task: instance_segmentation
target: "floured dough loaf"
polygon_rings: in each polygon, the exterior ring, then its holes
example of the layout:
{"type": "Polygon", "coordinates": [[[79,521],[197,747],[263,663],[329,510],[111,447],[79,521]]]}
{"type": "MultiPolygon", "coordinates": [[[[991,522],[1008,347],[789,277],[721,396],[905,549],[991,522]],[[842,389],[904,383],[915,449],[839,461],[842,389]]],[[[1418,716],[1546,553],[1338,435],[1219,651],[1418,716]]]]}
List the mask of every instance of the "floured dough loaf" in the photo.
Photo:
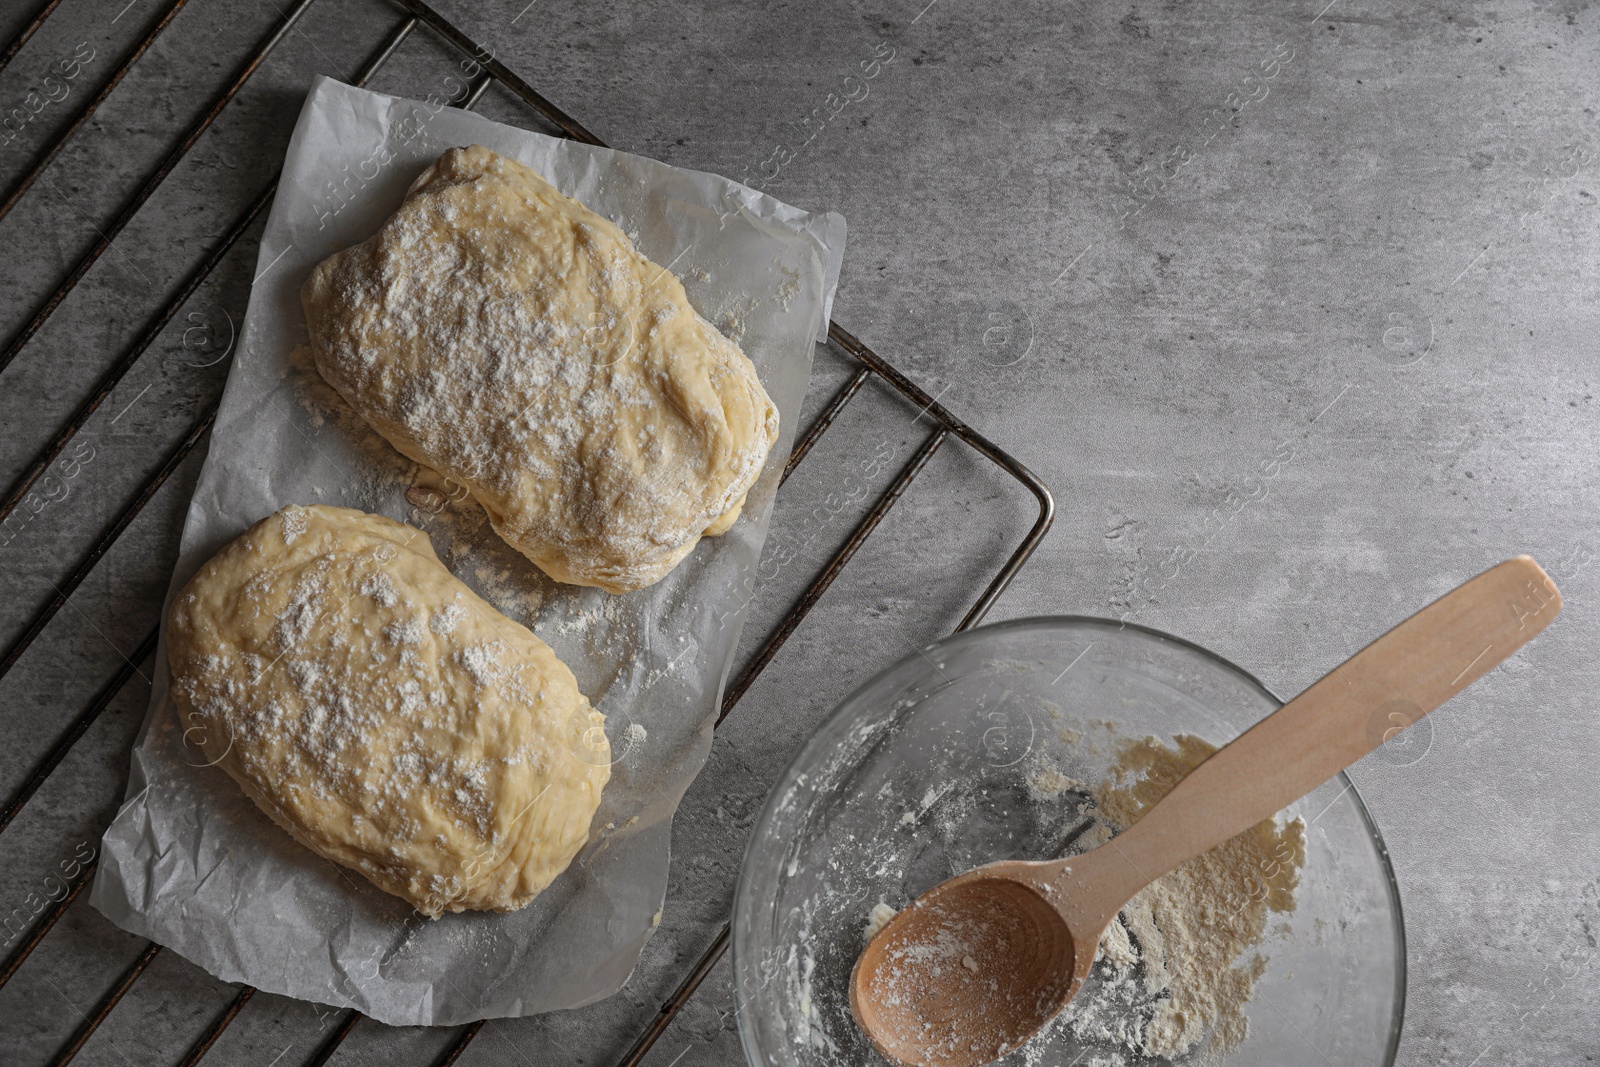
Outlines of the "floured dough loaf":
{"type": "Polygon", "coordinates": [[[186,740],[227,772],[271,819],[324,857],[356,870],[429,916],[470,909],[510,910],[524,906],[564,870],[584,844],[610,770],[601,714],[591,708],[566,666],[532,633],[498,613],[442,567],[421,531],[383,517],[343,508],[289,506],[254,526],[210,560],[173,600],[167,633],[172,689],[186,740]]]}
{"type": "Polygon", "coordinates": [[[639,254],[620,230],[515,161],[478,146],[448,150],[416,180],[401,207],[369,241],[331,256],[313,271],[302,292],[318,370],[352,407],[406,456],[461,482],[484,507],[497,533],[557,581],[627,592],[655,583],[691,552],[700,537],[720,534],[732,525],[778,434],[778,414],[746,356],[695,311],[676,277],[639,254]]]}

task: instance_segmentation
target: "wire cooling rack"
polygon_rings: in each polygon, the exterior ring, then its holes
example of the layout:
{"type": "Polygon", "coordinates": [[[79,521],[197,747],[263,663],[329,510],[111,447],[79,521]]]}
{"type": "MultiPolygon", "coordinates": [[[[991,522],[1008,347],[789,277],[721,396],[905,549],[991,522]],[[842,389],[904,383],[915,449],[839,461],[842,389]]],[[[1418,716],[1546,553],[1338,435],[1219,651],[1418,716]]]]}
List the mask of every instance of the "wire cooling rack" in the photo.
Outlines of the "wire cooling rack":
{"type": "MultiPolygon", "coordinates": [[[[978,624],[1036,548],[1053,520],[1053,501],[1045,485],[1019,462],[967,426],[850,332],[831,322],[828,341],[860,366],[798,439],[782,474],[785,482],[868,381],[876,381],[930,419],[931,432],[777,624],[726,691],[716,721],[719,726],[942,445],[951,437],[988,459],[1031,491],[1039,506],[1036,521],[959,623],[958,631],[978,624]]],[[[74,411],[0,498],[0,527],[39,497],[50,471],[86,423],[271,203],[278,183],[275,177],[237,218],[203,261],[191,272],[132,345],[121,352],[74,411]]],[[[60,283],[0,348],[0,371],[22,351],[316,0],[297,0],[139,189],[129,196],[60,283]]],[[[417,30],[423,27],[483,69],[459,106],[471,109],[496,81],[567,137],[590,145],[604,143],[420,0],[390,0],[404,15],[352,81],[364,86],[417,30]]],[[[94,545],[0,656],[0,678],[16,665],[61,608],[181,464],[205,440],[217,413],[214,405],[191,426],[94,545]]],[[[158,632],[152,629],[0,808],[0,832],[4,831],[153,652],[158,632]]],[[[187,1],[170,0],[168,7],[52,141],[38,152],[26,172],[0,199],[2,221],[151,46],[187,1]]],[[[728,948],[731,933],[726,925],[618,1061],[619,1067],[637,1067],[728,948]]],[[[150,942],[49,1062],[55,1067],[69,1063],[132,988],[162,948],[150,942]]],[[[10,980],[90,882],[95,869],[92,861],[80,870],[60,899],[42,911],[0,967],[0,987],[10,980]]],[[[178,1062],[183,1067],[197,1065],[256,992],[245,985],[178,1062]]],[[[2,71],[62,2],[45,0],[16,36],[0,50],[2,71]]],[[[347,1010],[308,1063],[312,1067],[326,1064],[363,1016],[347,1010]]],[[[438,1067],[454,1064],[484,1024],[467,1024],[434,1064],[438,1067]]]]}

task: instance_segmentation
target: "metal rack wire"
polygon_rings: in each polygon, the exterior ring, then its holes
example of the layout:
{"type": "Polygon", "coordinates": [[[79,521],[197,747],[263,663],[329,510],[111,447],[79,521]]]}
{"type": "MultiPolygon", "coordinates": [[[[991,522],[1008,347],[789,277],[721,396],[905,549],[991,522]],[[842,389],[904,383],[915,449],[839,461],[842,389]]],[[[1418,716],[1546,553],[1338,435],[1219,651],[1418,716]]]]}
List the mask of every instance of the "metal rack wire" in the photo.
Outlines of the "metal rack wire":
{"type": "MultiPolygon", "coordinates": [[[[797,440],[781,477],[785,482],[867,382],[875,379],[931,419],[934,428],[851,533],[780,620],[726,692],[716,721],[719,726],[939,449],[952,436],[986,458],[1030,490],[1038,505],[1037,520],[957,626],[961,631],[979,623],[1044,537],[1054,516],[1051,494],[1023,465],[970,428],[851,333],[832,322],[829,342],[861,366],[797,440]]],[[[142,185],[128,198],[60,283],[0,348],[0,371],[21,352],[316,0],[297,0],[142,185]]],[[[278,183],[276,175],[229,227],[215,247],[188,276],[135,341],[114,360],[79,405],[0,498],[0,523],[13,513],[111,393],[271,203],[278,183]]],[[[490,85],[498,82],[569,138],[596,146],[603,143],[421,0],[391,0],[405,14],[352,81],[364,86],[421,26],[485,69],[460,106],[471,109],[490,85]]],[[[217,412],[213,405],[190,428],[88,552],[0,656],[0,678],[17,663],[102,558],[210,430],[217,412]]],[[[153,652],[158,632],[152,629],[0,808],[0,832],[4,831],[153,652]]],[[[0,219],[4,218],[167,27],[188,0],[173,0],[50,144],[39,151],[22,178],[0,196],[0,219]]],[[[619,1067],[637,1067],[730,945],[726,925],[623,1056],[619,1067]]],[[[150,942],[50,1062],[58,1067],[71,1061],[162,950],[150,942]]],[[[0,966],[0,987],[9,981],[84,889],[95,872],[93,863],[82,869],[61,899],[43,912],[0,966]]],[[[245,985],[184,1055],[180,1067],[198,1064],[256,992],[245,985]]],[[[56,9],[61,0],[45,0],[15,37],[0,50],[1,71],[56,9]]],[[[308,1063],[314,1067],[326,1063],[363,1017],[348,1010],[308,1063]]],[[[453,1065],[482,1028],[482,1022],[466,1025],[436,1062],[437,1067],[453,1065]]]]}

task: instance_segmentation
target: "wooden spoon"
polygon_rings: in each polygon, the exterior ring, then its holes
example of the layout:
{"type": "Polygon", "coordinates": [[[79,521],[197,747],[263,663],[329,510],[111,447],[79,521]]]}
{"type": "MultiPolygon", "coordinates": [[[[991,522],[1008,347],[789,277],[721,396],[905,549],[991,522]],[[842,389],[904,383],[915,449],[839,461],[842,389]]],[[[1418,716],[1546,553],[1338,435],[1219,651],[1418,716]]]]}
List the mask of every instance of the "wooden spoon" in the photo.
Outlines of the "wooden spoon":
{"type": "Polygon", "coordinates": [[[1106,843],[1080,856],[1047,862],[1007,861],[987,864],[935,886],[894,917],[870,940],[851,973],[850,1006],[857,1023],[884,1058],[904,1067],[973,1067],[991,1062],[1021,1045],[1064,1007],[1088,977],[1102,933],[1137,892],[1177,866],[1272,816],[1460,692],[1539,633],[1561,609],[1560,593],[1535,561],[1521,555],[1474,578],[1400,624],[1200,764],[1134,824],[1106,843]]]}

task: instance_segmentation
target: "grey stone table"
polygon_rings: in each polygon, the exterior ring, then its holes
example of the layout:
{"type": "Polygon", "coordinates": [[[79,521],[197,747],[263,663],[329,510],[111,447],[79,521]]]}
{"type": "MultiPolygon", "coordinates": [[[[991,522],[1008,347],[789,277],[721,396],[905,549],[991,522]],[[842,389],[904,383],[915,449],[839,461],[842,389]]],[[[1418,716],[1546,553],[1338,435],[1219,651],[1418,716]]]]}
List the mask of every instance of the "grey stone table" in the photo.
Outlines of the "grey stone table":
{"type": "MultiPolygon", "coordinates": [[[[1292,694],[1412,609],[1507,555],[1531,551],[1563,584],[1566,612],[1542,638],[1433,718],[1427,742],[1352,772],[1387,837],[1405,901],[1412,980],[1401,1064],[1569,1064],[1600,1058],[1599,718],[1594,706],[1600,502],[1590,489],[1600,438],[1595,361],[1600,223],[1600,11],[1577,0],[1474,6],[1338,0],[1283,5],[843,0],[815,5],[688,0],[643,4],[459,0],[445,10],[498,56],[612,145],[754,181],[794,204],[843,212],[851,240],[834,316],[1045,478],[1061,506],[1053,532],[993,614],[1123,613],[1209,646],[1292,694]],[[824,123],[812,117],[864,61],[891,54],[867,92],[824,123]],[[1246,481],[1262,457],[1277,454],[1276,477],[1246,481]]],[[[1028,495],[968,451],[946,447],[728,722],[678,817],[665,919],[625,991],[588,1009],[487,1026],[465,1064],[613,1063],[728,914],[744,838],[771,781],[811,726],[845,692],[913,644],[947,633],[1033,518],[1028,495]]],[[[321,0],[0,379],[0,482],[9,485],[275,169],[312,73],[350,76],[398,17],[377,0],[321,0]]],[[[0,227],[0,329],[15,330],[56,285],[281,14],[282,2],[191,1],[0,227]]],[[[0,639],[13,640],[222,387],[227,319],[242,310],[255,257],[252,232],[94,414],[64,489],[3,537],[0,639]]],[[[0,684],[0,782],[8,795],[156,620],[200,454],[185,461],[0,684]]],[[[22,908],[115,812],[148,688],[135,677],[0,840],[0,913],[22,908]]],[[[68,0],[0,76],[0,111],[12,114],[60,63],[71,71],[0,147],[0,188],[12,183],[165,8],[155,0],[68,0]]],[[[46,1063],[142,948],[79,900],[0,996],[0,1062],[46,1063]]],[[[166,952],[79,1053],[78,1064],[173,1064],[235,991],[166,952]]],[[[868,395],[780,496],[774,534],[820,561],[853,521],[812,517],[841,470],[864,450],[909,454],[924,433],[903,403],[868,395]]],[[[328,1026],[313,1006],[259,994],[206,1060],[217,1065],[306,1063],[328,1026]]],[[[656,1067],[740,1061],[726,961],[650,1055],[656,1067]]],[[[452,1035],[360,1024],[336,1055],[337,1064],[428,1064],[452,1035]]],[[[376,81],[377,89],[421,96],[442,79],[448,56],[420,34],[376,81]]],[[[748,646],[809,577],[796,564],[757,597],[748,646]]],[[[821,349],[811,410],[851,369],[821,349]]],[[[530,124],[528,109],[495,89],[481,105],[492,118],[530,124]]],[[[9,39],[38,6],[16,0],[0,12],[0,38],[9,39]]]]}

